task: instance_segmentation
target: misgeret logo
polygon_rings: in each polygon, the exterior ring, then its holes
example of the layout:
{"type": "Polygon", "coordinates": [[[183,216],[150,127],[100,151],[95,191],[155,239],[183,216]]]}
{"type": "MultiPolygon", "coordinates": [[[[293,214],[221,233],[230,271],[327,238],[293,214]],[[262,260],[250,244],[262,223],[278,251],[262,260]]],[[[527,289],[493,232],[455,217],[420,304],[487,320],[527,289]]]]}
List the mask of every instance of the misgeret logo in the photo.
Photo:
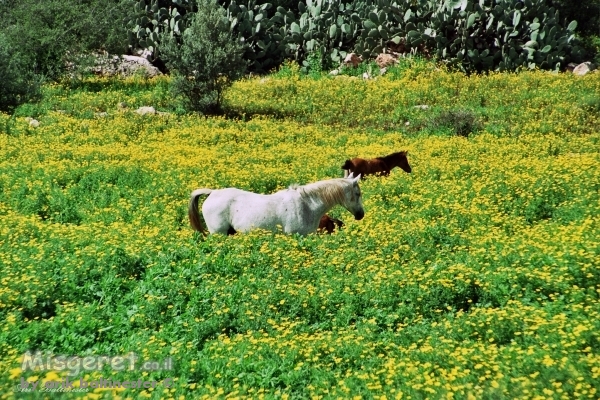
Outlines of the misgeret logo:
{"type": "Polygon", "coordinates": [[[149,360],[141,361],[139,356],[133,352],[123,355],[111,356],[101,355],[73,356],[46,354],[38,351],[34,353],[26,352],[23,356],[23,360],[21,366],[22,371],[26,371],[30,370],[41,371],[51,370],[56,371],[69,371],[68,376],[74,376],[78,374],[82,371],[100,371],[106,367],[116,371],[132,371],[136,370],[147,371],[156,371],[165,370],[169,371],[173,369],[173,362],[171,357],[167,358],[161,361],[149,360]]]}

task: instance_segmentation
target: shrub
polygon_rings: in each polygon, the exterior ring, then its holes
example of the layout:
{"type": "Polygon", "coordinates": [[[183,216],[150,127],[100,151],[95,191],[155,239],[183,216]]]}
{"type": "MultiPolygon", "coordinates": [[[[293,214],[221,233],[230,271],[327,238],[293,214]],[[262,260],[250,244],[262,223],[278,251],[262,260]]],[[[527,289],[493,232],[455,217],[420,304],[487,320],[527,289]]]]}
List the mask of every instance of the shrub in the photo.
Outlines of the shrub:
{"type": "Polygon", "coordinates": [[[481,124],[475,114],[469,110],[454,109],[445,111],[430,120],[429,126],[434,130],[442,128],[450,129],[454,134],[459,136],[468,137],[469,134],[478,132],[481,128],[481,124]]]}
{"type": "Polygon", "coordinates": [[[572,20],[577,20],[578,24],[578,31],[584,35],[600,34],[600,0],[548,0],[548,3],[559,11],[561,19],[567,23],[572,20]]]}
{"type": "Polygon", "coordinates": [[[8,41],[6,37],[0,32],[0,110],[12,112],[16,106],[23,103],[36,98],[40,95],[40,77],[33,73],[33,68],[27,64],[27,59],[17,51],[14,45],[8,41]]]}
{"type": "Polygon", "coordinates": [[[198,5],[198,11],[192,18],[189,26],[182,35],[180,45],[171,35],[164,34],[158,49],[166,60],[167,66],[173,73],[172,86],[173,93],[178,96],[183,96],[189,109],[208,113],[219,112],[223,92],[233,81],[242,77],[246,69],[246,63],[243,59],[243,46],[234,40],[229,30],[229,24],[224,21],[224,9],[213,0],[199,0],[198,5]]]}
{"type": "Polygon", "coordinates": [[[76,54],[100,49],[104,49],[112,53],[121,53],[127,50],[127,34],[125,24],[121,22],[129,6],[123,0],[83,0],[75,2],[68,0],[48,0],[41,2],[36,0],[0,1],[0,29],[20,50],[22,55],[29,58],[29,63],[36,66],[37,72],[54,79],[62,76],[66,70],[66,54],[76,54]]]}

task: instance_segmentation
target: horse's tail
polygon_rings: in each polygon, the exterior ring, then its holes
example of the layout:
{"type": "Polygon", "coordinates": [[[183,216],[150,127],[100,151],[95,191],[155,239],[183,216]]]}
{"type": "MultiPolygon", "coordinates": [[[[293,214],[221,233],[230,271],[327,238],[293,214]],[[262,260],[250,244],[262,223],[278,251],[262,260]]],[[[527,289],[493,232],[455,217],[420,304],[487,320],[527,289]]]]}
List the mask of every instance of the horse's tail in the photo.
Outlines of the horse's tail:
{"type": "Polygon", "coordinates": [[[349,159],[347,160],[346,160],[344,165],[341,168],[341,169],[348,170],[352,169],[354,166],[350,159],[349,159]]]}
{"type": "Polygon", "coordinates": [[[201,195],[208,195],[214,190],[206,188],[197,189],[192,192],[188,208],[188,213],[190,224],[194,230],[204,233],[205,230],[201,221],[198,206],[198,200],[201,195]]]}

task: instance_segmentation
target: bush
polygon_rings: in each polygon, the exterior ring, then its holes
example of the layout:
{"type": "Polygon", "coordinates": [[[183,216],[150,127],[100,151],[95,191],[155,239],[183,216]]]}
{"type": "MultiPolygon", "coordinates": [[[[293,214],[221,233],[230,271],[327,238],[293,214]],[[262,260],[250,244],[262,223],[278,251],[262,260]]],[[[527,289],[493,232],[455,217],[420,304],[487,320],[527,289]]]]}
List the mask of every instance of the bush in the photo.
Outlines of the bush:
{"type": "Polygon", "coordinates": [[[159,49],[173,75],[172,84],[172,91],[177,96],[183,96],[187,104],[188,109],[208,113],[220,112],[223,91],[234,81],[242,77],[246,70],[246,63],[243,59],[244,50],[242,45],[234,40],[229,30],[229,24],[224,22],[224,9],[213,0],[199,0],[198,5],[198,11],[192,18],[189,26],[182,35],[180,45],[174,38],[167,34],[163,35],[159,49]]]}
{"type": "Polygon", "coordinates": [[[104,49],[110,53],[124,53],[127,49],[127,33],[123,19],[129,8],[129,4],[123,0],[81,0],[76,2],[69,0],[46,0],[42,2],[36,0],[0,1],[0,29],[20,50],[22,55],[27,57],[30,64],[35,65],[38,72],[52,79],[60,78],[66,70],[66,59],[68,54],[78,54],[100,49],[104,49]]]}
{"type": "Polygon", "coordinates": [[[33,68],[27,64],[27,59],[17,51],[15,46],[9,42],[5,36],[0,31],[0,111],[5,111],[12,112],[16,106],[25,102],[36,99],[40,94],[40,77],[33,73],[33,68]]]}
{"type": "Polygon", "coordinates": [[[559,11],[561,20],[565,21],[567,23],[572,20],[577,20],[578,24],[578,32],[584,35],[596,35],[600,34],[600,0],[548,0],[549,4],[554,7],[559,11]]]}
{"type": "Polygon", "coordinates": [[[452,109],[454,110],[446,110],[436,117],[432,118],[429,124],[429,127],[434,130],[445,128],[450,130],[457,136],[467,137],[472,133],[477,133],[482,127],[476,115],[472,111],[468,110],[452,109]]]}

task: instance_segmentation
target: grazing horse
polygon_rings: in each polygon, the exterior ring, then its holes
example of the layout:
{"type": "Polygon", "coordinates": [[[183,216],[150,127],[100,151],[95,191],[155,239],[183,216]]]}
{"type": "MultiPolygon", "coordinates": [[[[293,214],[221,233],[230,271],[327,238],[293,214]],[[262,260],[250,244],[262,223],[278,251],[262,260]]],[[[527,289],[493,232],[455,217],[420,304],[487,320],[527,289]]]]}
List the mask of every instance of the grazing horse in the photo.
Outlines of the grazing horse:
{"type": "Polygon", "coordinates": [[[335,229],[336,224],[339,230],[344,224],[341,220],[334,218],[329,217],[327,214],[321,217],[317,231],[322,233],[326,231],[328,234],[332,234],[335,230],[335,229]]]}
{"type": "Polygon", "coordinates": [[[364,218],[364,211],[359,183],[360,177],[351,174],[346,178],[329,179],[301,186],[292,184],[288,189],[269,195],[258,194],[234,188],[218,189],[197,189],[192,192],[188,210],[191,227],[197,231],[204,232],[204,228],[201,222],[198,207],[198,200],[201,195],[208,195],[202,206],[202,214],[210,233],[234,234],[238,232],[247,232],[256,228],[277,231],[279,226],[286,234],[298,233],[304,235],[315,232],[323,215],[336,205],[341,205],[354,215],[357,220],[364,218]]]}
{"type": "Polygon", "coordinates": [[[346,160],[345,164],[341,167],[344,171],[344,176],[347,176],[351,172],[365,176],[367,175],[380,174],[384,176],[388,176],[391,170],[396,167],[399,167],[408,173],[411,173],[411,168],[407,159],[407,151],[400,151],[384,157],[379,157],[368,160],[357,158],[346,160]]]}

